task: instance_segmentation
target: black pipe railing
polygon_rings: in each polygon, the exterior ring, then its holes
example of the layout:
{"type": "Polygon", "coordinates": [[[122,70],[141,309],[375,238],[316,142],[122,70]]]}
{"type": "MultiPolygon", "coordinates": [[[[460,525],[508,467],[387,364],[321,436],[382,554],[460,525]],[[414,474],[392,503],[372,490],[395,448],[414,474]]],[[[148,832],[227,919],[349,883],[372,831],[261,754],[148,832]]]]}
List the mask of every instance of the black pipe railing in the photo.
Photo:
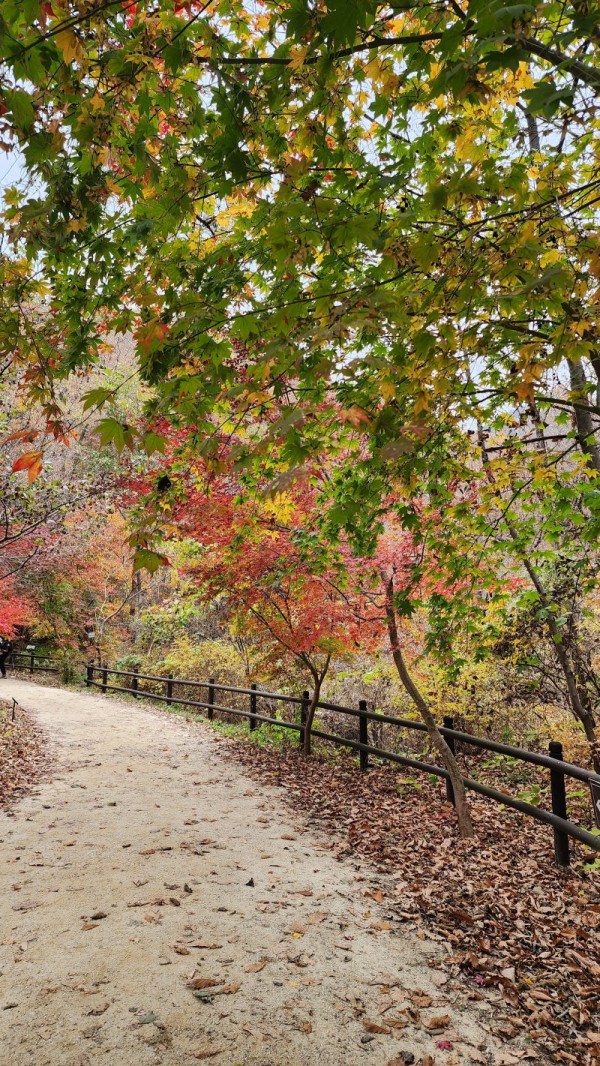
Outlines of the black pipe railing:
{"type": "MultiPolygon", "coordinates": [[[[206,712],[210,720],[215,712],[246,718],[252,730],[259,723],[281,727],[298,733],[303,746],[310,695],[307,691],[297,696],[261,690],[254,684],[249,688],[222,684],[213,678],[203,681],[140,673],[139,669],[123,670],[110,668],[105,664],[86,663],[86,686],[164,702],[206,712]],[[258,700],[296,705],[299,709],[298,721],[290,722],[259,711],[258,700]],[[216,692],[248,697],[248,707],[242,708],[216,702],[216,692]],[[189,699],[180,692],[181,688],[206,690],[207,699],[189,699]],[[141,680],[165,685],[164,693],[150,691],[139,686],[141,680]],[[129,685],[109,683],[112,677],[129,679],[129,685]]],[[[453,728],[452,718],[445,716],[440,732],[454,749],[456,742],[550,770],[551,812],[470,778],[463,778],[465,788],[552,827],[554,836],[555,862],[562,867],[570,863],[569,838],[577,840],[596,851],[600,851],[600,837],[567,819],[566,777],[588,783],[593,788],[600,789],[600,775],[562,759],[562,744],[552,741],[547,755],[475,736],[453,728]]],[[[446,781],[447,797],[453,803],[454,797],[448,771],[443,767],[371,745],[368,741],[369,722],[391,725],[399,729],[426,732],[425,723],[367,710],[366,702],[361,700],[357,709],[323,701],[316,704],[319,709],[358,719],[358,738],[352,739],[315,728],[311,735],[358,752],[361,772],[369,769],[369,756],[436,776],[446,781]]],[[[11,659],[25,659],[30,672],[37,670],[59,673],[61,666],[60,660],[45,656],[15,652],[11,659]],[[39,660],[56,665],[43,666],[39,660]]]]}

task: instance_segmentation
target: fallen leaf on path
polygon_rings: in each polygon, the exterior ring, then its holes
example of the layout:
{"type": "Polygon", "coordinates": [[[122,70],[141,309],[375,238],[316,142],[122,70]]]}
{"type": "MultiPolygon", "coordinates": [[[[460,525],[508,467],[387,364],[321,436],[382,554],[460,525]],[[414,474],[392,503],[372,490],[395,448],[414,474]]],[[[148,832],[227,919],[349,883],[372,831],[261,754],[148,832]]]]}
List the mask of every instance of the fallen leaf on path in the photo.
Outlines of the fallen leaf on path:
{"type": "Polygon", "coordinates": [[[406,989],[406,994],[417,1007],[426,1008],[432,1005],[433,1001],[432,997],[425,993],[415,992],[406,989]]]}
{"type": "Polygon", "coordinates": [[[256,973],[261,971],[267,965],[270,960],[268,958],[264,958],[259,961],[251,964],[245,967],[244,969],[246,973],[256,973]]]}
{"type": "Polygon", "coordinates": [[[222,980],[213,979],[198,977],[190,979],[187,983],[187,987],[194,990],[201,990],[207,988],[216,987],[223,984],[222,980]]]}
{"type": "Polygon", "coordinates": [[[365,896],[373,899],[378,902],[383,903],[385,899],[385,893],[381,890],[369,890],[364,893],[365,896]]]}
{"type": "Polygon", "coordinates": [[[392,1031],[390,1027],[380,1025],[367,1019],[363,1019],[363,1026],[368,1033],[375,1034],[390,1034],[392,1031]]]}
{"type": "Polygon", "coordinates": [[[93,929],[97,927],[98,927],[99,923],[97,922],[86,922],[81,926],[82,931],[85,931],[93,929]]]}
{"type": "Polygon", "coordinates": [[[444,1015],[433,1016],[432,1018],[425,1022],[426,1027],[431,1030],[442,1029],[447,1027],[450,1023],[450,1018],[448,1014],[444,1015]]]}
{"type": "Polygon", "coordinates": [[[212,1049],[208,1049],[195,1053],[193,1057],[198,1060],[204,1060],[212,1058],[223,1053],[224,1048],[214,1048],[212,1049]]]}
{"type": "Polygon", "coordinates": [[[319,924],[325,921],[330,915],[326,912],[313,912],[306,917],[306,921],[308,925],[312,925],[319,924]]]}
{"type": "Polygon", "coordinates": [[[310,965],[310,959],[306,954],[300,954],[295,956],[288,956],[288,962],[302,968],[306,967],[310,965]]]}

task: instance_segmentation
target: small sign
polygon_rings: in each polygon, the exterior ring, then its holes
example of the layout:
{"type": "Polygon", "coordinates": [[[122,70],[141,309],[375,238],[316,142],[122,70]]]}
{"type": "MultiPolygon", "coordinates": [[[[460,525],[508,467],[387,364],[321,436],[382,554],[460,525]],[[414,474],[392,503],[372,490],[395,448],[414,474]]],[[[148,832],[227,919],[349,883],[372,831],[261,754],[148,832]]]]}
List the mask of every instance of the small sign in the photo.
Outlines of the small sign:
{"type": "Polygon", "coordinates": [[[600,828],[600,783],[589,781],[590,789],[595,818],[597,827],[600,828]]]}

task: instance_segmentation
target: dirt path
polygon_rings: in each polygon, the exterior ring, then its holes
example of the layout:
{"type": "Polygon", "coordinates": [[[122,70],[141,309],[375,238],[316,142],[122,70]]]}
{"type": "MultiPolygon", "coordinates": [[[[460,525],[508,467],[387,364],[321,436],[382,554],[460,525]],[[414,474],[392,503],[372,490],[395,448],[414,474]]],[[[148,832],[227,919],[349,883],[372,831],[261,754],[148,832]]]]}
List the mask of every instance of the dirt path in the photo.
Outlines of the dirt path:
{"type": "Polygon", "coordinates": [[[443,956],[443,946],[409,936],[386,921],[385,905],[369,896],[369,869],[333,860],[324,841],[300,823],[294,825],[271,788],[260,789],[219,754],[219,741],[209,729],[107,697],[86,695],[9,679],[1,689],[32,713],[52,738],[57,760],[55,776],[0,819],[0,1062],[2,1066],[185,1065],[206,1059],[227,1066],[345,1066],[410,1061],[440,1064],[501,1062],[500,1045],[487,1030],[494,1007],[486,1001],[473,1004],[462,991],[444,988],[445,977],[428,963],[443,956]],[[193,976],[217,982],[196,996],[186,983],[193,976]]]}

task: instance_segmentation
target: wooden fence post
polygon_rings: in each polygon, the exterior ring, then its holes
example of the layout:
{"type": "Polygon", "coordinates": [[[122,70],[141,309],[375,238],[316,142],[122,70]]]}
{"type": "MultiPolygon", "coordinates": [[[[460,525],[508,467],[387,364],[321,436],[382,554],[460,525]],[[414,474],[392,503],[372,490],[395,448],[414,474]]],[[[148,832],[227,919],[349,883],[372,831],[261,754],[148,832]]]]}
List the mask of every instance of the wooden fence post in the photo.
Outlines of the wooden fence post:
{"type": "Polygon", "coordinates": [[[173,687],[173,675],[172,673],[168,675],[166,683],[166,699],[167,705],[172,705],[173,687]]]}
{"type": "Polygon", "coordinates": [[[107,679],[108,673],[106,665],[103,665],[102,670],[102,680],[101,691],[106,694],[107,688],[107,679]]]}
{"type": "Polygon", "coordinates": [[[30,674],[33,674],[34,670],[34,654],[33,650],[30,654],[30,674]]]}
{"type": "MultiPolygon", "coordinates": [[[[363,713],[359,715],[359,743],[367,746],[369,742],[368,733],[368,720],[363,713]]],[[[359,750],[359,758],[360,770],[363,772],[369,769],[369,754],[367,751],[359,750]]],[[[367,701],[362,698],[359,702],[359,709],[362,713],[367,711],[367,701]]]]}
{"type": "Polygon", "coordinates": [[[305,736],[310,700],[310,693],[308,690],[304,690],[302,695],[300,715],[299,747],[304,748],[305,736]]]}
{"type": "Polygon", "coordinates": [[[133,691],[133,697],[138,699],[138,679],[137,675],[139,672],[139,665],[137,665],[132,668],[131,681],[131,687],[133,691]]]}
{"type": "Polygon", "coordinates": [[[94,667],[92,662],[88,662],[86,672],[86,686],[91,687],[93,681],[94,667]]]}
{"type": "Polygon", "coordinates": [[[207,710],[207,716],[209,720],[213,721],[214,712],[213,708],[215,700],[215,681],[214,677],[209,679],[208,696],[208,701],[209,706],[207,710]]]}
{"type": "Polygon", "coordinates": [[[250,712],[249,725],[250,731],[254,731],[257,726],[256,716],[257,710],[257,697],[256,693],[257,687],[257,683],[253,682],[250,686],[251,690],[250,699],[250,712]]]}
{"type": "MultiPolygon", "coordinates": [[[[454,788],[449,777],[446,780],[446,792],[447,800],[455,806],[455,799],[454,788]]],[[[445,715],[443,718],[443,723],[445,728],[450,729],[454,729],[454,721],[453,716],[445,715]]],[[[452,753],[455,754],[455,741],[453,737],[445,737],[446,742],[452,753]]]]}
{"type": "MultiPolygon", "coordinates": [[[[562,818],[567,820],[567,809],[565,783],[565,776],[563,772],[551,767],[550,774],[552,812],[562,818]]],[[[554,827],[554,847],[556,864],[562,867],[568,867],[570,863],[569,840],[568,834],[562,830],[554,827]]],[[[549,744],[549,756],[562,762],[563,758],[562,743],[552,740],[549,744]]]]}

